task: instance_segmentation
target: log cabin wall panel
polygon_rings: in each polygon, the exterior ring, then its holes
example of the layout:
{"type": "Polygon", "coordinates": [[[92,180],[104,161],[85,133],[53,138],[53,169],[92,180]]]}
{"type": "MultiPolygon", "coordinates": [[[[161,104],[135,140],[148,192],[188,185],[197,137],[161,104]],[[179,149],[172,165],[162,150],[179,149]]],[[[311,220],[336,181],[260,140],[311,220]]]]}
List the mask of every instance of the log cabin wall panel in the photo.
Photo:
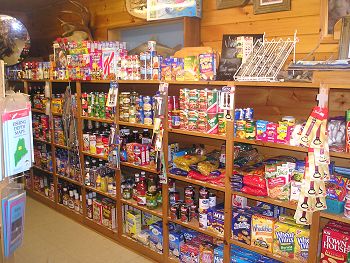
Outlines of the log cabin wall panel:
{"type": "MultiPolygon", "coordinates": [[[[296,29],[301,42],[297,46],[298,57],[303,57],[317,46],[320,38],[319,35],[321,20],[321,0],[292,0],[292,6],[291,11],[278,12],[265,14],[254,15],[252,4],[242,7],[216,10],[216,0],[203,0],[203,15],[201,23],[201,45],[213,47],[221,51],[221,40],[223,34],[238,33],[266,33],[268,37],[291,37],[296,29]]],[[[143,25],[145,21],[133,17],[128,14],[123,0],[81,0],[90,10],[94,18],[94,25],[93,32],[96,40],[103,40],[107,39],[107,33],[109,28],[137,25],[143,25]]],[[[41,48],[46,53],[52,41],[62,33],[61,27],[57,17],[60,10],[69,9],[69,4],[65,1],[58,1],[54,4],[31,12],[28,26],[34,43],[39,43],[39,40],[45,43],[46,47],[38,47],[37,54],[38,56],[41,48]]],[[[328,58],[330,53],[337,52],[337,44],[331,44],[321,44],[317,51],[317,58],[328,58]]]]}

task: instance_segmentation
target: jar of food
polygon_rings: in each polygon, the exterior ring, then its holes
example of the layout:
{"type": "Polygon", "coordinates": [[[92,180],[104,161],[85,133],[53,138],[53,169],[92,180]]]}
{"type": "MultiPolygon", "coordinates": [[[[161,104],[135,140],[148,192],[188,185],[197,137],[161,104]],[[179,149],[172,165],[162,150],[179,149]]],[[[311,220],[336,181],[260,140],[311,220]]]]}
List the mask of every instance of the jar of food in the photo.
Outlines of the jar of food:
{"type": "Polygon", "coordinates": [[[156,209],[158,205],[157,199],[157,195],[156,193],[148,192],[146,194],[146,205],[148,209],[156,209]]]}

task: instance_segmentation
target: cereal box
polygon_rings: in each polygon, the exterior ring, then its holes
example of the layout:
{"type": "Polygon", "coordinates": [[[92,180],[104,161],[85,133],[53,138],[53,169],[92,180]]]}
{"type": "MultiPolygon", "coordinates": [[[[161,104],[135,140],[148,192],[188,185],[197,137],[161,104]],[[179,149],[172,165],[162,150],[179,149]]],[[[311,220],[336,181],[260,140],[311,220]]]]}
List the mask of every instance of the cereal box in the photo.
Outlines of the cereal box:
{"type": "Polygon", "coordinates": [[[135,211],[130,210],[126,212],[126,233],[133,235],[134,235],[138,234],[141,230],[141,214],[135,211]]]}
{"type": "Polygon", "coordinates": [[[242,212],[237,212],[239,213],[234,213],[232,217],[232,235],[233,239],[237,240],[243,243],[250,245],[251,241],[251,223],[252,215],[248,213],[242,212]]]}
{"type": "Polygon", "coordinates": [[[199,79],[199,73],[198,60],[197,56],[188,56],[184,58],[184,80],[187,81],[198,81],[199,79]]]}
{"type": "Polygon", "coordinates": [[[309,245],[310,233],[309,229],[307,229],[302,227],[298,227],[296,228],[295,237],[294,255],[294,259],[298,260],[298,262],[307,262],[308,258],[309,245]]]}
{"type": "Polygon", "coordinates": [[[274,234],[273,253],[279,255],[289,258],[294,258],[295,236],[296,229],[294,226],[284,223],[280,222],[276,222],[274,226],[274,234]]]}
{"type": "Polygon", "coordinates": [[[213,80],[215,79],[216,71],[215,59],[214,54],[210,53],[206,53],[208,54],[200,54],[199,57],[199,63],[200,79],[203,80],[213,80]]]}
{"type": "Polygon", "coordinates": [[[277,124],[275,123],[268,123],[266,127],[266,140],[269,142],[274,142],[274,144],[277,140],[277,124]]]}
{"type": "Polygon", "coordinates": [[[252,223],[251,244],[252,246],[256,247],[272,252],[273,242],[273,235],[274,225],[276,221],[276,219],[260,215],[253,215],[252,218],[252,223]]]}
{"type": "Polygon", "coordinates": [[[268,121],[262,120],[257,120],[256,123],[256,140],[267,141],[267,127],[268,121]]]}
{"type": "Polygon", "coordinates": [[[180,253],[180,246],[181,244],[184,240],[184,236],[181,231],[170,231],[169,234],[169,252],[172,256],[177,257],[179,257],[180,253]]]}
{"type": "Polygon", "coordinates": [[[327,227],[325,227],[323,231],[322,240],[321,256],[320,257],[322,263],[344,263],[346,262],[350,247],[350,236],[348,232],[343,233],[343,232],[327,227]]]}

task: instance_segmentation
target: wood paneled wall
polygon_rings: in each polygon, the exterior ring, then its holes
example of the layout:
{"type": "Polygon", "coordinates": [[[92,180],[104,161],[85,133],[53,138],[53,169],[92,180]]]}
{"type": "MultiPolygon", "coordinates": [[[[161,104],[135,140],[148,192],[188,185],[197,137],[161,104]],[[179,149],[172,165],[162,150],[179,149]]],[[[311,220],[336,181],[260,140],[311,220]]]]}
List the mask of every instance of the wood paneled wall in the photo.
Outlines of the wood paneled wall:
{"type": "MultiPolygon", "coordinates": [[[[304,56],[316,47],[320,39],[321,11],[321,0],[291,0],[292,7],[291,11],[257,15],[253,15],[253,6],[249,5],[241,8],[234,8],[219,10],[216,9],[216,0],[203,0],[203,15],[201,25],[201,37],[202,45],[211,46],[220,50],[222,35],[232,33],[266,33],[267,37],[291,37],[297,29],[300,42],[297,46],[298,57],[304,56]]],[[[94,17],[94,34],[95,38],[100,40],[107,39],[107,34],[108,28],[138,25],[145,23],[144,21],[131,17],[127,12],[123,0],[82,0],[90,9],[94,17]]],[[[62,33],[57,16],[59,10],[67,9],[67,3],[64,1],[59,1],[55,5],[42,9],[33,11],[29,16],[30,21],[28,26],[33,40],[35,55],[46,54],[50,49],[50,43],[62,33]]],[[[316,50],[320,57],[328,58],[330,53],[337,52],[337,44],[333,43],[324,43],[316,50]]]]}

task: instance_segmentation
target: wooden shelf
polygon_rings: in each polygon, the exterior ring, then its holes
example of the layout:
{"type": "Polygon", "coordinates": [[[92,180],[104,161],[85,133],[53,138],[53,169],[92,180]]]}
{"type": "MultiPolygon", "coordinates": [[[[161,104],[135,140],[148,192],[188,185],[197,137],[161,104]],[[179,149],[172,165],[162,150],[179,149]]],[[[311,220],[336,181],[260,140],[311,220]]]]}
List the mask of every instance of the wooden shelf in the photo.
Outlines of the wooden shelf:
{"type": "Polygon", "coordinates": [[[136,201],[131,199],[131,200],[120,199],[123,204],[131,206],[140,210],[148,213],[159,217],[162,218],[162,207],[159,207],[153,210],[146,207],[147,206],[142,206],[138,205],[136,201]]]}
{"type": "MultiPolygon", "coordinates": [[[[143,254],[157,262],[164,262],[163,254],[158,253],[149,248],[150,247],[145,246],[139,242],[134,239],[130,237],[126,234],[122,234],[121,237],[122,244],[124,244],[129,247],[143,254]]],[[[166,249],[168,248],[164,248],[162,249],[166,249]]]]}
{"type": "Polygon", "coordinates": [[[67,207],[61,204],[56,203],[56,210],[61,213],[78,222],[82,223],[83,221],[83,215],[79,213],[74,210],[67,207]]]}
{"type": "Polygon", "coordinates": [[[117,231],[115,230],[110,229],[94,221],[93,220],[86,217],[84,218],[83,219],[83,223],[89,227],[93,229],[99,233],[100,233],[103,235],[115,240],[117,237],[117,231]]]}
{"type": "Polygon", "coordinates": [[[187,223],[177,219],[171,219],[169,216],[168,219],[169,221],[180,225],[202,233],[222,240],[225,238],[223,236],[216,233],[210,230],[199,228],[199,223],[197,219],[193,219],[189,222],[187,223]]]}
{"type": "Polygon", "coordinates": [[[61,175],[57,175],[57,177],[61,179],[69,182],[79,186],[81,187],[82,185],[83,184],[77,181],[61,175]]]}
{"type": "Polygon", "coordinates": [[[108,159],[109,158],[104,155],[100,155],[89,153],[91,152],[82,151],[83,154],[88,156],[93,157],[97,159],[108,160],[108,159]]]}
{"type": "Polygon", "coordinates": [[[52,208],[55,208],[56,203],[52,200],[45,196],[45,195],[33,190],[34,189],[26,189],[26,192],[32,197],[36,200],[47,205],[48,206],[52,208]]]}
{"type": "Polygon", "coordinates": [[[153,129],[154,126],[152,125],[140,124],[136,123],[132,123],[128,122],[118,121],[118,124],[121,126],[126,126],[139,128],[146,129],[153,129]]]}
{"type": "Polygon", "coordinates": [[[33,83],[38,82],[51,82],[49,81],[51,80],[47,79],[42,80],[44,79],[39,80],[29,79],[23,79],[24,82],[35,82],[33,83]]]}
{"type": "Polygon", "coordinates": [[[243,248],[251,251],[256,252],[263,255],[280,261],[286,263],[299,263],[299,261],[292,259],[286,258],[272,253],[267,251],[266,250],[251,246],[241,242],[231,239],[230,242],[232,244],[243,248]]]}
{"type": "Polygon", "coordinates": [[[94,121],[108,123],[114,123],[114,120],[110,119],[96,118],[95,117],[81,116],[81,119],[85,120],[89,120],[94,121]]]}
{"type": "Polygon", "coordinates": [[[36,138],[33,137],[33,141],[39,142],[51,145],[51,142],[47,141],[42,139],[36,138]]]}
{"type": "MultiPolygon", "coordinates": [[[[260,146],[273,148],[289,150],[294,151],[303,152],[307,153],[308,152],[308,148],[299,146],[294,146],[286,144],[282,144],[270,142],[266,142],[257,140],[251,140],[238,138],[234,138],[234,142],[245,143],[247,144],[260,146]]],[[[330,152],[330,156],[335,157],[347,159],[350,159],[350,153],[342,152],[330,152]]]]}
{"type": "Polygon", "coordinates": [[[43,110],[32,108],[31,111],[35,113],[38,113],[45,114],[47,113],[43,110]]]}
{"type": "Polygon", "coordinates": [[[54,147],[58,148],[67,149],[65,150],[69,150],[72,148],[67,146],[66,146],[54,143],[53,142],[54,147]]]}
{"type": "Polygon", "coordinates": [[[323,218],[331,219],[334,220],[345,223],[350,224],[350,218],[345,217],[344,214],[335,214],[324,212],[320,212],[320,216],[323,218]]]}
{"type": "Polygon", "coordinates": [[[131,163],[127,162],[121,162],[121,165],[124,166],[130,167],[136,169],[146,171],[152,173],[158,173],[154,167],[150,166],[141,166],[135,165],[131,163]]]}
{"type": "Polygon", "coordinates": [[[244,143],[254,145],[267,147],[274,148],[290,150],[295,151],[304,152],[308,152],[308,148],[305,147],[293,146],[285,144],[274,143],[272,142],[267,142],[256,140],[252,140],[237,138],[238,137],[234,138],[234,142],[244,143]]]}
{"type": "Polygon", "coordinates": [[[330,155],[333,157],[343,158],[346,159],[350,159],[350,153],[342,152],[330,152],[330,155]]]}
{"type": "Polygon", "coordinates": [[[101,195],[111,199],[115,201],[116,201],[116,196],[110,194],[102,191],[90,186],[86,186],[85,184],[85,188],[92,191],[97,193],[101,195]]]}
{"type": "Polygon", "coordinates": [[[255,196],[251,195],[236,191],[231,190],[231,194],[233,194],[245,197],[249,199],[255,200],[257,201],[264,202],[276,205],[290,209],[295,210],[296,210],[297,204],[298,203],[293,203],[289,201],[285,201],[274,199],[269,197],[255,196]]]}
{"type": "Polygon", "coordinates": [[[167,130],[171,133],[182,134],[192,136],[207,138],[222,140],[226,140],[226,136],[222,135],[214,134],[209,134],[196,131],[190,131],[178,129],[169,129],[167,130]]]}
{"type": "Polygon", "coordinates": [[[52,172],[51,172],[38,166],[34,165],[32,167],[39,170],[52,175],[54,173],[52,172]]]}
{"type": "Polygon", "coordinates": [[[206,182],[193,179],[189,178],[185,176],[181,176],[175,175],[168,173],[168,177],[177,180],[201,186],[220,191],[225,192],[225,188],[224,186],[220,186],[212,184],[206,182]]]}

